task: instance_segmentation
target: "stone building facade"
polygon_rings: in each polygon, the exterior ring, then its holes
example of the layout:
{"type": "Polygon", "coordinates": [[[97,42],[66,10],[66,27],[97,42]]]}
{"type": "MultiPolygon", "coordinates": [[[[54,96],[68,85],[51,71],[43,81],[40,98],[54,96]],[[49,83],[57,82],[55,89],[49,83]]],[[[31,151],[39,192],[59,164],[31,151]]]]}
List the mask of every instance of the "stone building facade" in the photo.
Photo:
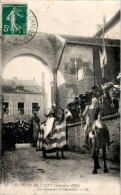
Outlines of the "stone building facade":
{"type": "MultiPolygon", "coordinates": [[[[61,86],[59,86],[58,95],[60,97],[62,104],[64,108],[70,100],[71,99],[67,97],[72,97],[71,101],[73,101],[73,97],[79,93],[83,93],[87,91],[91,91],[92,87],[96,84],[100,84],[102,79],[102,76],[100,64],[100,60],[99,51],[102,47],[103,40],[100,38],[88,38],[82,37],[66,36],[62,36],[68,40],[66,44],[65,50],[64,50],[58,70],[62,73],[66,83],[61,86]],[[76,69],[75,64],[75,59],[77,63],[77,68],[80,69],[84,67],[86,70],[84,77],[82,80],[77,81],[76,69]]],[[[120,55],[119,40],[105,39],[105,43],[107,55],[107,64],[105,67],[105,78],[112,81],[115,80],[120,71],[120,55]]]]}
{"type": "Polygon", "coordinates": [[[3,90],[2,88],[3,96],[3,122],[17,122],[15,121],[20,119],[20,118],[28,122],[31,118],[34,110],[35,111],[36,110],[36,106],[39,106],[40,108],[38,112],[38,116],[40,117],[41,121],[45,120],[44,114],[47,112],[47,107],[46,109],[47,101],[47,95],[42,89],[35,81],[31,80],[19,80],[16,78],[12,79],[14,80],[4,80],[3,83],[3,90]]]}

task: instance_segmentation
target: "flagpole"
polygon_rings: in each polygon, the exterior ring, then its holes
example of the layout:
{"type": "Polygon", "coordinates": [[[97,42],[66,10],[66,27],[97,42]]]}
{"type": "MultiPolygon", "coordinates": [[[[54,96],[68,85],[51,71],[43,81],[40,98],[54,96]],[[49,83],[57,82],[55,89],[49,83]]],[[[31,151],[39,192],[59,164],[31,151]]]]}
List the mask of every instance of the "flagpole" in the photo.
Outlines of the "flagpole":
{"type": "MultiPolygon", "coordinates": [[[[95,65],[93,65],[94,70],[94,87],[96,85],[96,81],[95,74],[95,65]]],[[[94,59],[93,60],[93,64],[94,64],[94,59]]],[[[94,54],[93,57],[94,58],[94,54]]]]}
{"type": "MultiPolygon", "coordinates": [[[[103,51],[104,49],[104,23],[103,25],[103,51]]],[[[102,78],[104,78],[104,65],[102,68],[102,78]]]]}
{"type": "Polygon", "coordinates": [[[104,23],[103,25],[103,45],[104,43],[104,23]]]}
{"type": "Polygon", "coordinates": [[[78,78],[78,68],[76,58],[75,60],[74,64],[75,62],[76,74],[77,86],[77,92],[79,96],[79,91],[78,78]]]}
{"type": "MultiPolygon", "coordinates": [[[[104,23],[105,18],[103,16],[103,48],[102,49],[104,53],[105,42],[104,41],[104,34],[105,22],[104,23]]],[[[104,78],[104,65],[102,68],[102,78],[104,78]]]]}

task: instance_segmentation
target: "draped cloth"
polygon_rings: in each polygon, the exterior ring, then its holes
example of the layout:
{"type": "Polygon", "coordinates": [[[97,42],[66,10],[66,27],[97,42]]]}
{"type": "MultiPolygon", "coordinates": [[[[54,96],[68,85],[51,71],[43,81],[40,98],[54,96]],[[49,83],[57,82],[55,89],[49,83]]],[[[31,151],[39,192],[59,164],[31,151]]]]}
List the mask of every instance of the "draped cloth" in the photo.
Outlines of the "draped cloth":
{"type": "Polygon", "coordinates": [[[54,121],[51,119],[53,118],[48,118],[52,120],[47,119],[46,125],[41,125],[40,131],[39,131],[38,135],[37,146],[37,150],[43,150],[41,149],[45,148],[47,152],[52,152],[58,148],[59,149],[60,149],[66,145],[67,144],[66,139],[66,121],[65,121],[60,124],[58,124],[58,123],[54,121]],[[52,122],[53,121],[53,122],[53,126],[52,123],[52,122]]]}

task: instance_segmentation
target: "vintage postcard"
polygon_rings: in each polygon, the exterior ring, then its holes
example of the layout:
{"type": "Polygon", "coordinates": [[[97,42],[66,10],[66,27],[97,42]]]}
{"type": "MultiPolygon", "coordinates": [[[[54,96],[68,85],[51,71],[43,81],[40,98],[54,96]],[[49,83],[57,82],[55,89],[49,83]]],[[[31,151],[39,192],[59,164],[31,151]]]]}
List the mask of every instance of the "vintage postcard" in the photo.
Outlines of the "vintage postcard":
{"type": "Polygon", "coordinates": [[[120,1],[85,1],[23,0],[5,0],[0,2],[0,11],[1,15],[0,20],[0,177],[0,195],[109,195],[120,195],[120,79],[121,75],[120,70],[120,1]]]}

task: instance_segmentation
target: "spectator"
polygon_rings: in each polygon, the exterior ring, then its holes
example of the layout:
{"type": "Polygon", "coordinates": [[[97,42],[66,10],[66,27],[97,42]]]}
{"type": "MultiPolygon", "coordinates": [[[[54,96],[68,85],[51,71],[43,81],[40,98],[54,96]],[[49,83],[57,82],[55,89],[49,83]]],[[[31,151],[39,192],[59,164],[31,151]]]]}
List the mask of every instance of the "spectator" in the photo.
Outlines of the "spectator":
{"type": "Polygon", "coordinates": [[[118,113],[119,105],[118,99],[117,98],[115,94],[112,99],[113,109],[114,107],[114,113],[118,113]]]}

